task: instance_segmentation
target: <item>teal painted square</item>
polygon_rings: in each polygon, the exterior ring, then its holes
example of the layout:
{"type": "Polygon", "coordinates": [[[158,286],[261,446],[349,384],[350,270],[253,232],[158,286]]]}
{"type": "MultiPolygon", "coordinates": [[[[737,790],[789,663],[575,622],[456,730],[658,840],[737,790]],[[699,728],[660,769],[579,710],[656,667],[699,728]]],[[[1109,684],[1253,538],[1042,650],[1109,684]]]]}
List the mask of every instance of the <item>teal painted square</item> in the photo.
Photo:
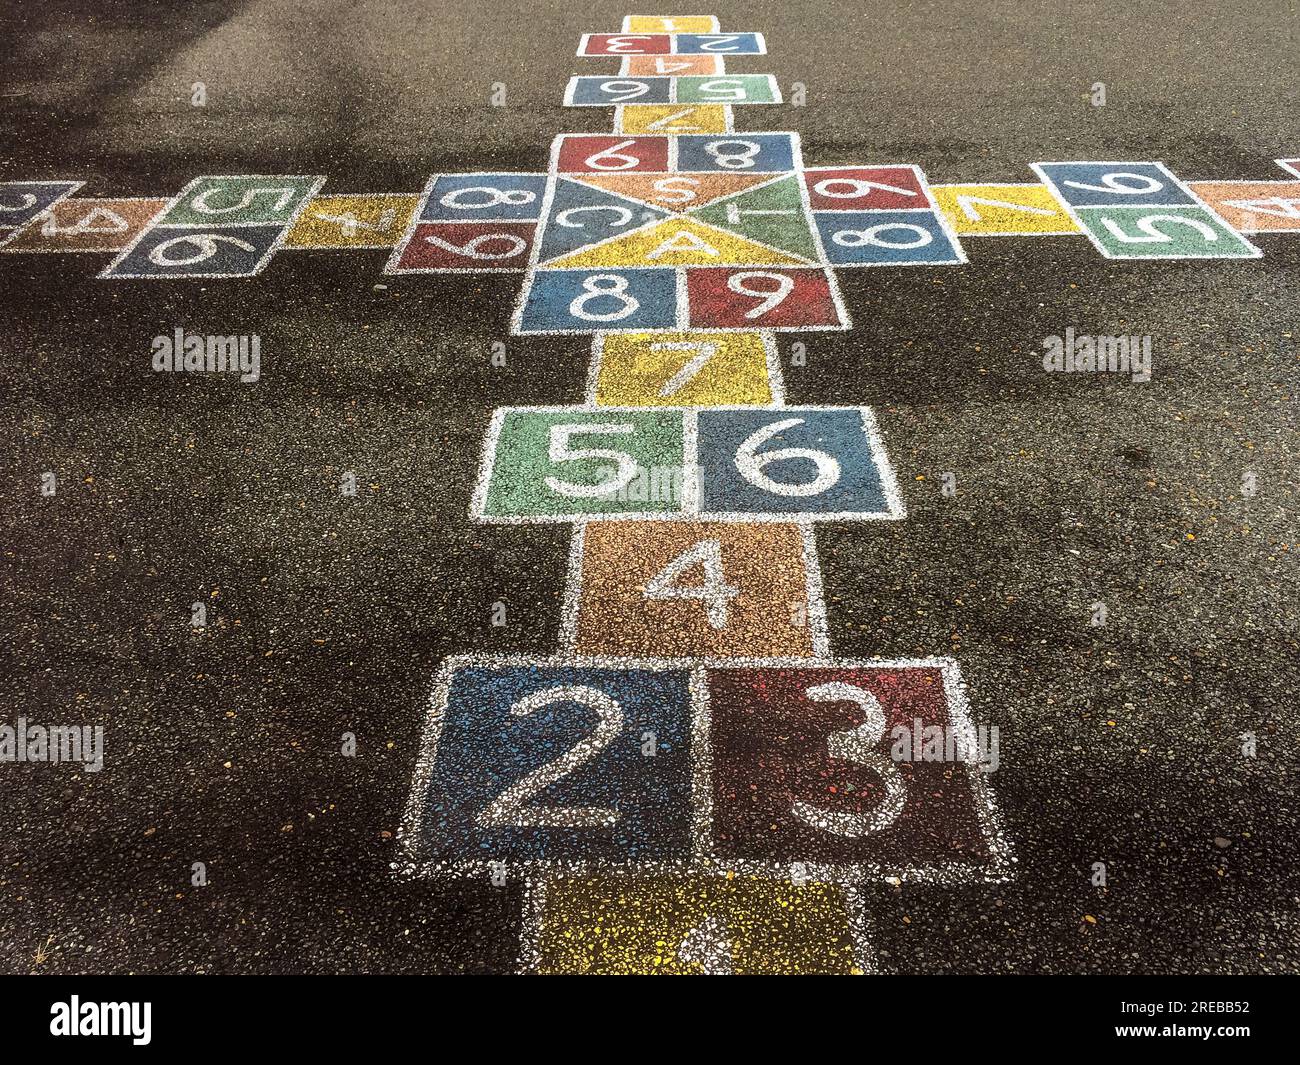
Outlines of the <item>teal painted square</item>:
{"type": "Polygon", "coordinates": [[[286,225],[293,220],[302,204],[320,184],[320,178],[312,176],[215,176],[197,178],[157,223],[168,225],[286,225]]]}
{"type": "Polygon", "coordinates": [[[1080,220],[1106,257],[1128,259],[1169,258],[1235,258],[1258,257],[1261,252],[1203,206],[1165,206],[1112,207],[1076,208],[1080,220]]]}
{"type": "Polygon", "coordinates": [[[680,486],[684,451],[684,419],[681,411],[586,411],[524,408],[501,411],[501,424],[491,459],[490,478],[482,512],[484,517],[562,520],[590,515],[649,514],[669,515],[682,511],[680,486]],[[607,452],[595,455],[580,455],[584,451],[607,452]]]}

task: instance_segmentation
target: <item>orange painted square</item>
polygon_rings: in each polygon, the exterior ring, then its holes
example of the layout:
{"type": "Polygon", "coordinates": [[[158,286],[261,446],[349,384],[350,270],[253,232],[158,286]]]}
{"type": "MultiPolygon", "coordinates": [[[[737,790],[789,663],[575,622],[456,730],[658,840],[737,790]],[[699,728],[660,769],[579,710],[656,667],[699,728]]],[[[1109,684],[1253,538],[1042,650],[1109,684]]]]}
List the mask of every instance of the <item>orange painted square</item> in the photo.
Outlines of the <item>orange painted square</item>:
{"type": "MultiPolygon", "coordinates": [[[[724,656],[813,656],[813,607],[809,604],[808,575],[801,533],[797,525],[781,523],[732,524],[683,521],[590,522],[585,529],[575,649],[584,654],[655,657],[724,656]],[[737,594],[728,597],[722,626],[714,627],[707,602],[693,598],[656,598],[646,595],[647,588],[663,570],[702,541],[718,541],[723,583],[737,594]]],[[[703,565],[690,565],[673,584],[689,588],[705,584],[703,565]]]]}
{"type": "Polygon", "coordinates": [[[721,56],[705,55],[631,55],[624,57],[621,75],[632,77],[665,76],[694,76],[723,74],[721,56]]]}
{"type": "Polygon", "coordinates": [[[5,247],[5,251],[46,252],[98,252],[117,251],[125,247],[159,214],[169,201],[164,198],[142,199],[79,199],[69,198],[58,201],[43,215],[35,219],[5,247]]]}
{"type": "Polygon", "coordinates": [[[1233,227],[1242,233],[1300,231],[1300,181],[1224,182],[1187,182],[1190,189],[1216,211],[1233,227]]]}

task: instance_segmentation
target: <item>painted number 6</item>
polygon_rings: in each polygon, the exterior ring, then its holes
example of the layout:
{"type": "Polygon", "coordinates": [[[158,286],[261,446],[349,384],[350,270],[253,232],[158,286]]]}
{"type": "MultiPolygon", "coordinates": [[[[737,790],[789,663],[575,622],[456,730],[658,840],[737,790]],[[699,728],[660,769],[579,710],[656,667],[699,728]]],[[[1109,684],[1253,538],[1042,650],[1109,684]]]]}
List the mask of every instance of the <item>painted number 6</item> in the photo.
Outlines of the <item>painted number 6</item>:
{"type": "Polygon", "coordinates": [[[806,419],[790,418],[774,422],[754,432],[739,447],[735,456],[735,463],[739,472],[749,483],[762,490],[784,497],[801,497],[822,494],[840,480],[841,468],[837,460],[825,452],[810,448],[781,448],[761,453],[756,449],[768,440],[786,430],[804,424],[806,419]],[[777,482],[763,472],[765,467],[777,461],[807,460],[816,466],[816,477],[809,483],[791,484],[777,482]]]}

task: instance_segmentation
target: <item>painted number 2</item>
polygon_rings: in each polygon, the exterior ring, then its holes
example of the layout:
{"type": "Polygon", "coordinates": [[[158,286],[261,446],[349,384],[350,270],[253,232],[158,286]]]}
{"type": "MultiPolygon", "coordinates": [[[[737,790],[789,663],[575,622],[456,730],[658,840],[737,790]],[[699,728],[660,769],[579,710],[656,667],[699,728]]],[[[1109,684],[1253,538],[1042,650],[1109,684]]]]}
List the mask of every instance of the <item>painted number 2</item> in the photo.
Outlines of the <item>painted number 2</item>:
{"type": "Polygon", "coordinates": [[[477,816],[478,825],[487,828],[514,827],[599,827],[615,825],[620,816],[617,810],[606,808],[527,806],[528,802],[581,766],[594,759],[617,738],[624,726],[624,716],[618,703],[606,694],[586,686],[559,686],[530,694],[511,706],[510,712],[513,717],[526,717],[550,705],[572,702],[595,710],[599,722],[590,734],[558,758],[527,774],[504,791],[477,816]]]}

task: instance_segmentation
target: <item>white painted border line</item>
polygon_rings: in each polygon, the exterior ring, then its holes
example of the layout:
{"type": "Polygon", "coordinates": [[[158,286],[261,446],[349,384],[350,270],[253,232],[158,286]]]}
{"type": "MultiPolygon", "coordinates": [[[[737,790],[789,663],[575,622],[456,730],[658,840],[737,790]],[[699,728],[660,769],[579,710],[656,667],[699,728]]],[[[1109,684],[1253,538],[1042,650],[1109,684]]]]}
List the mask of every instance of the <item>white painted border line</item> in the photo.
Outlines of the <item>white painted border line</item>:
{"type": "MultiPolygon", "coordinates": [[[[0,238],[0,251],[9,254],[97,254],[116,253],[121,250],[121,246],[107,247],[63,247],[9,248],[8,243],[40,221],[43,225],[45,220],[53,215],[53,204],[51,207],[20,227],[14,227],[18,231],[3,234],[0,238]]],[[[159,196],[153,197],[143,196],[141,197],[120,197],[86,198],[76,199],[76,203],[93,204],[98,201],[103,203],[158,202],[159,206],[155,214],[143,224],[147,229],[163,211],[166,198],[159,196]]]]}
{"type": "MultiPolygon", "coordinates": [[[[51,179],[47,180],[26,180],[0,181],[0,188],[11,188],[15,186],[47,186],[55,184],[67,184],[68,188],[62,192],[43,209],[24,222],[13,225],[0,225],[0,249],[32,227],[36,222],[48,216],[55,205],[68,198],[85,186],[85,180],[69,179],[51,179]]],[[[157,199],[162,197],[134,197],[138,200],[157,199]]],[[[117,197],[118,200],[126,200],[128,197],[117,197]]],[[[92,249],[79,249],[87,251],[92,249]]]]}
{"type": "MultiPolygon", "coordinates": [[[[976,187],[990,188],[1043,188],[1064,212],[1064,205],[1051,187],[1041,182],[958,182],[931,185],[930,190],[941,189],[976,187]]],[[[965,239],[991,237],[1038,237],[1057,236],[1086,237],[1086,231],[1079,229],[1074,230],[1054,230],[1002,231],[990,233],[965,233],[960,235],[965,239]]],[[[937,203],[935,208],[942,214],[947,214],[937,203]]]]}
{"type": "Polygon", "coordinates": [[[1086,160],[1031,162],[1030,167],[1051,190],[1068,213],[1104,258],[1121,261],[1165,260],[1169,261],[1211,259],[1253,259],[1262,257],[1263,251],[1249,241],[1207,204],[1202,201],[1159,160],[1100,161],[1086,160]],[[1146,207],[1154,214],[1180,208],[1184,210],[1198,206],[1205,210],[1231,233],[1235,234],[1254,254],[1227,256],[1208,254],[1174,254],[1118,255],[1112,254],[1084,221],[1080,210],[1102,211],[1114,208],[1129,210],[1146,207]],[[1085,205],[1081,208],[1067,202],[1058,185],[1042,168],[1046,166],[1067,166],[1071,165],[1122,166],[1144,165],[1156,167],[1177,187],[1186,193],[1194,202],[1190,204],[1125,204],[1085,205]]]}
{"type": "MultiPolygon", "coordinates": [[[[391,863],[395,874],[405,877],[485,877],[490,875],[491,859],[438,862],[419,857],[418,837],[453,674],[461,668],[559,667],[624,670],[697,672],[737,669],[878,669],[937,668],[943,674],[949,725],[967,736],[974,730],[966,690],[957,662],[949,657],[887,660],[777,657],[632,658],[567,654],[546,657],[506,654],[451,655],[441,663],[432,692],[411,785],[397,837],[406,860],[391,863]]],[[[803,863],[809,879],[853,886],[865,880],[946,884],[1002,883],[1010,880],[1015,860],[991,790],[978,767],[960,761],[966,772],[976,815],[989,850],[989,863],[984,867],[945,861],[906,865],[887,865],[880,863],[803,863]]],[[[660,874],[697,875],[720,869],[788,881],[790,863],[712,857],[704,870],[698,855],[712,855],[712,803],[707,809],[693,808],[691,857],[669,862],[579,862],[533,858],[507,863],[507,874],[531,876],[539,873],[641,876],[660,874]]],[[[702,706],[693,698],[706,690],[700,683],[692,684],[692,796],[702,787],[711,788],[711,743],[700,749],[694,741],[702,733],[710,737],[707,702],[702,706]]]]}
{"type": "Polygon", "coordinates": [[[851,522],[906,519],[907,511],[872,409],[867,406],[802,404],[792,407],[767,405],[720,404],[701,406],[680,405],[660,407],[598,406],[589,401],[575,405],[504,406],[494,409],[481,449],[478,479],[471,498],[469,516],[472,521],[487,524],[565,524],[618,521],[674,521],[796,524],[822,522],[851,522]],[[485,515],[484,510],[490,491],[500,436],[507,415],[518,412],[538,414],[603,415],[667,413],[681,415],[683,438],[683,497],[678,510],[528,515],[485,515]],[[873,511],[742,511],[736,512],[691,510],[692,497],[698,501],[698,446],[695,435],[699,412],[735,411],[752,413],[770,410],[774,415],[824,412],[853,411],[860,416],[866,449],[876,471],[885,509],[873,511]]]}
{"type": "Polygon", "coordinates": [[[144,228],[126,248],[96,276],[101,279],[135,279],[168,281],[210,279],[243,279],[260,275],[283,243],[289,230],[296,222],[307,205],[328,179],[319,175],[200,175],[192,180],[174,196],[156,217],[165,217],[198,182],[213,178],[250,178],[271,180],[304,177],[312,181],[293,213],[286,221],[273,223],[228,223],[224,225],[207,227],[197,224],[166,223],[154,222],[144,228]],[[114,268],[126,259],[147,235],[161,229],[183,229],[200,230],[230,228],[268,228],[279,226],[279,232],[251,271],[236,273],[209,273],[143,274],[113,273],[114,268]]]}
{"type": "Polygon", "coordinates": [[[1285,158],[1273,160],[1277,165],[1300,179],[1300,157],[1295,158],[1285,158]]]}
{"type": "Polygon", "coordinates": [[[420,198],[403,235],[396,243],[381,273],[387,275],[400,274],[408,271],[399,267],[398,264],[418,225],[422,214],[436,182],[442,174],[433,174],[428,179],[421,193],[420,198]]]}
{"type": "Polygon", "coordinates": [[[762,56],[767,54],[764,34],[752,31],[713,32],[689,31],[609,31],[582,34],[576,57],[585,58],[614,58],[645,57],[651,58],[708,56],[721,58],[732,57],[762,56]],[[588,51],[590,40],[595,37],[653,38],[666,37],[669,41],[670,49],[668,53],[633,52],[594,52],[588,51]],[[698,51],[681,53],[677,51],[678,38],[684,36],[713,36],[725,38],[753,37],[758,48],[754,51],[698,51]]]}

